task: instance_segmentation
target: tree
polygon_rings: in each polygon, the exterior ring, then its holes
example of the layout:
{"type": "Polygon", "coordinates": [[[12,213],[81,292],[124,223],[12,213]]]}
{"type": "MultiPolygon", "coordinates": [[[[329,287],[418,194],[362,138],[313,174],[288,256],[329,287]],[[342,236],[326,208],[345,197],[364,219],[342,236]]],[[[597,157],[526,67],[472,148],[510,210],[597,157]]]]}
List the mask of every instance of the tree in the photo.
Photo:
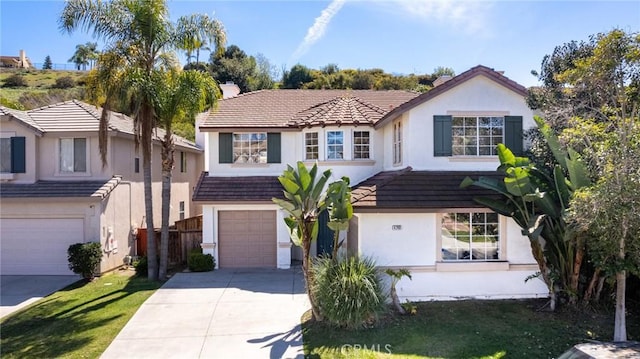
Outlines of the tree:
{"type": "Polygon", "coordinates": [[[434,69],[432,76],[436,78],[443,76],[451,76],[451,77],[455,76],[455,72],[452,68],[448,67],[439,66],[434,69]]]}
{"type": "Polygon", "coordinates": [[[339,247],[343,244],[339,240],[341,231],[347,231],[349,227],[349,222],[353,215],[353,208],[351,202],[351,191],[349,185],[349,178],[344,176],[343,176],[341,180],[331,183],[328,187],[326,194],[326,206],[329,216],[329,221],[327,225],[334,233],[332,256],[333,260],[337,260],[339,247]]]}
{"type": "Polygon", "coordinates": [[[299,89],[303,88],[304,84],[307,83],[312,82],[314,79],[309,68],[305,66],[300,64],[296,64],[288,71],[283,74],[282,82],[282,88],[289,89],[299,89]]]}
{"type": "Polygon", "coordinates": [[[226,41],[226,33],[221,22],[216,19],[212,19],[206,14],[193,14],[186,16],[179,18],[176,25],[177,29],[176,35],[179,35],[177,39],[178,48],[186,51],[188,64],[193,57],[192,55],[195,51],[195,57],[196,63],[199,63],[200,50],[205,50],[212,51],[209,46],[214,45],[213,50],[216,53],[223,52],[226,41]]]}
{"type": "Polygon", "coordinates": [[[284,199],[272,198],[274,202],[289,215],[284,220],[290,232],[291,241],[296,245],[302,248],[303,256],[302,268],[306,284],[306,290],[311,306],[313,315],[316,320],[321,321],[322,317],[312,288],[314,283],[313,274],[311,270],[310,252],[311,244],[317,239],[319,227],[318,216],[326,207],[325,201],[326,195],[323,191],[326,184],[331,175],[331,171],[327,170],[318,176],[318,168],[316,163],[309,171],[302,162],[297,162],[297,167],[293,168],[289,164],[282,175],[277,177],[284,189],[284,199]]]}
{"type": "Polygon", "coordinates": [[[157,93],[154,109],[158,117],[158,124],[166,131],[161,141],[162,149],[161,153],[162,163],[162,200],[161,213],[162,219],[160,249],[159,278],[162,280],[166,279],[168,264],[169,223],[172,172],[174,167],[174,159],[175,145],[173,141],[173,125],[186,122],[192,124],[195,120],[195,116],[214,104],[219,95],[217,83],[207,74],[195,70],[187,71],[180,71],[176,69],[171,69],[165,73],[156,73],[157,93]]]}
{"type": "Polygon", "coordinates": [[[52,69],[52,63],[51,59],[49,55],[47,55],[44,60],[43,66],[42,68],[43,70],[52,69]]]}
{"type": "Polygon", "coordinates": [[[269,89],[274,87],[274,79],[273,81],[274,68],[265,56],[259,53],[256,57],[248,55],[236,45],[230,45],[224,52],[220,52],[212,56],[210,70],[213,77],[220,83],[224,83],[231,81],[239,87],[242,92],[249,92],[264,89],[269,89]]]}
{"type": "Polygon", "coordinates": [[[593,144],[598,161],[597,168],[599,179],[595,185],[581,190],[572,199],[569,219],[581,230],[590,235],[589,250],[593,261],[607,273],[615,276],[616,284],[615,296],[616,300],[615,312],[614,341],[626,341],[626,278],[628,272],[640,275],[640,215],[640,162],[640,118],[636,116],[614,120],[614,129],[602,135],[603,140],[593,144]]]}
{"type": "Polygon", "coordinates": [[[97,43],[93,42],[88,42],[85,44],[80,44],[76,46],[76,50],[72,57],[68,61],[72,62],[76,64],[77,70],[86,70],[88,64],[92,69],[94,63],[98,57],[97,47],[97,43]]]}
{"type": "MultiPolygon", "coordinates": [[[[99,146],[103,166],[107,163],[108,120],[111,109],[119,107],[131,108],[135,138],[142,152],[145,201],[145,221],[149,233],[153,232],[154,225],[153,216],[151,167],[153,132],[159,120],[156,112],[158,89],[156,78],[162,78],[162,72],[176,63],[174,54],[168,51],[177,47],[177,40],[186,38],[169,20],[168,8],[165,0],[130,1],[126,0],[115,0],[108,2],[97,0],[68,0],[59,19],[60,28],[69,33],[79,29],[92,32],[95,37],[106,40],[107,50],[99,57],[97,71],[91,75],[88,84],[92,100],[101,104],[103,108],[100,121],[99,146]]],[[[153,280],[158,279],[157,247],[154,240],[148,240],[147,244],[148,266],[148,277],[153,280]]]]}

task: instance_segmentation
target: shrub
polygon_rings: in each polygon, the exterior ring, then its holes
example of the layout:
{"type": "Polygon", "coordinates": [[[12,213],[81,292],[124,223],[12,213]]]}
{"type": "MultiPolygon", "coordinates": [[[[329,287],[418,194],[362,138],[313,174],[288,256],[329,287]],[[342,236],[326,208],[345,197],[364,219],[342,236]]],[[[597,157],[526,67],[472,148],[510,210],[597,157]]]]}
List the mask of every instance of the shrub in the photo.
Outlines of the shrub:
{"type": "Polygon", "coordinates": [[[68,249],[68,255],[69,267],[74,273],[81,274],[86,279],[91,280],[94,278],[102,257],[102,253],[101,244],[97,242],[91,242],[89,243],[80,243],[72,244],[68,249]]]}
{"type": "Polygon", "coordinates": [[[71,88],[75,86],[75,81],[69,76],[64,76],[56,79],[55,83],[52,87],[54,88],[61,89],[71,88]]]}
{"type": "Polygon", "coordinates": [[[376,322],[379,316],[386,309],[384,291],[379,272],[374,261],[369,258],[352,256],[335,260],[328,258],[320,258],[315,261],[312,267],[314,278],[312,289],[316,297],[321,313],[328,322],[334,325],[351,329],[366,327],[376,322]]]}
{"type": "Polygon", "coordinates": [[[201,272],[210,271],[214,270],[215,265],[215,261],[212,255],[199,253],[196,249],[190,253],[188,259],[188,265],[189,269],[193,272],[201,272]]]}
{"type": "Polygon", "coordinates": [[[3,87],[10,87],[8,88],[17,87],[26,87],[29,85],[23,75],[17,73],[8,77],[4,80],[3,87]]]}
{"type": "Polygon", "coordinates": [[[146,256],[144,256],[133,262],[133,265],[137,276],[144,277],[148,276],[148,260],[146,256]]]}

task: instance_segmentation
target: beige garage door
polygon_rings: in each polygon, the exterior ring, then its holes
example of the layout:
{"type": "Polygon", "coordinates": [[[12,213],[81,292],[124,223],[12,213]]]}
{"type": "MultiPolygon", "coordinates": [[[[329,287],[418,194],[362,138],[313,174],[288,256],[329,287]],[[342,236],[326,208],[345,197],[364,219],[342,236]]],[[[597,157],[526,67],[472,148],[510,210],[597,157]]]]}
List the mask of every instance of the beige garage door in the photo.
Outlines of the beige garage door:
{"type": "Polygon", "coordinates": [[[219,264],[221,268],[254,267],[276,267],[277,251],[276,211],[218,211],[219,264]]]}
{"type": "Polygon", "coordinates": [[[8,219],[3,217],[0,221],[0,270],[3,275],[65,275],[74,274],[68,269],[67,250],[69,245],[84,241],[84,222],[82,218],[46,218],[40,219],[14,218],[8,219]]]}

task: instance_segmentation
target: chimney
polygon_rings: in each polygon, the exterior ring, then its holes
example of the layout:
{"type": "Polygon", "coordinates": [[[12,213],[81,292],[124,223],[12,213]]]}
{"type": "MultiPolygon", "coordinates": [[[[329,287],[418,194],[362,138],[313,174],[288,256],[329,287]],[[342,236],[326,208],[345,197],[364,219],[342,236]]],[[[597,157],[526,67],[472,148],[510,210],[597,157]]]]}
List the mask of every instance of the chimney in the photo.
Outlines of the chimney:
{"type": "Polygon", "coordinates": [[[220,84],[220,87],[222,91],[223,99],[227,99],[228,98],[237,96],[241,91],[239,87],[231,81],[228,81],[224,84],[220,84]]]}
{"type": "Polygon", "coordinates": [[[439,77],[434,81],[433,82],[433,86],[436,87],[446,82],[451,79],[452,79],[452,76],[448,75],[443,75],[439,77]]]}
{"type": "Polygon", "coordinates": [[[29,66],[28,61],[27,63],[26,55],[25,51],[21,49],[19,53],[20,60],[19,65],[19,67],[24,68],[28,68],[29,66]]]}

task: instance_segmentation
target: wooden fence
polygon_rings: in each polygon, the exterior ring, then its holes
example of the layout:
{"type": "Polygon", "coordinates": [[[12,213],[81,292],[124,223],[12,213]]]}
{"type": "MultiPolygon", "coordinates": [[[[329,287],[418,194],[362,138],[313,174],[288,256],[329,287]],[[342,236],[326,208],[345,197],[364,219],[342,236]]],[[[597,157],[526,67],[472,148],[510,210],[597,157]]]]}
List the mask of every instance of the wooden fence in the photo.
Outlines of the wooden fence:
{"type": "MultiPolygon", "coordinates": [[[[186,263],[189,252],[194,249],[200,248],[202,241],[202,215],[174,222],[176,227],[169,230],[169,241],[168,254],[169,264],[174,265],[186,263]]],[[[136,242],[137,256],[146,256],[147,242],[147,232],[146,228],[140,228],[137,233],[136,242]]],[[[157,247],[159,250],[160,234],[160,230],[154,230],[157,247]]]]}

